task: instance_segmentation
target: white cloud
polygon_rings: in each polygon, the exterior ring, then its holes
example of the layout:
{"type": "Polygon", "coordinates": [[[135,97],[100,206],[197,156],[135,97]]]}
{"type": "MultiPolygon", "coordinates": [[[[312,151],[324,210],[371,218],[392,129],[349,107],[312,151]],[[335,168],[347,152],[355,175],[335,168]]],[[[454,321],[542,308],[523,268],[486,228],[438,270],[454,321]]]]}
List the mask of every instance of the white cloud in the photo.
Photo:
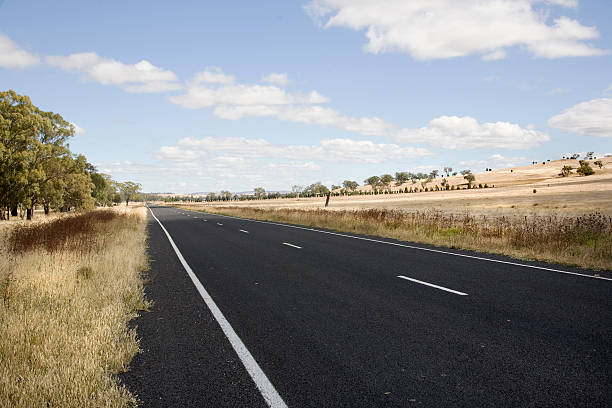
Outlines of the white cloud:
{"type": "Polygon", "coordinates": [[[161,147],[156,158],[178,162],[193,162],[204,158],[208,160],[216,155],[221,154],[227,157],[273,158],[288,160],[306,160],[331,162],[380,163],[392,160],[404,159],[424,156],[431,153],[424,148],[402,147],[395,144],[379,144],[369,141],[358,141],[350,139],[325,139],[314,145],[278,145],[270,143],[264,139],[224,138],[206,137],[200,139],[188,138],[181,139],[176,145],[161,147]]]}
{"type": "Polygon", "coordinates": [[[460,161],[458,165],[465,166],[484,168],[488,167],[493,168],[501,168],[514,167],[526,164],[530,161],[525,157],[506,157],[500,154],[494,154],[483,160],[474,160],[460,161]]]}
{"type": "Polygon", "coordinates": [[[0,33],[0,67],[5,68],[25,68],[37,65],[40,61],[40,56],[25,51],[16,44],[7,36],[0,33]]]}
{"type": "Polygon", "coordinates": [[[592,47],[587,41],[599,38],[599,33],[595,27],[584,26],[579,22],[564,16],[548,22],[549,10],[534,7],[538,2],[548,6],[577,7],[577,0],[499,0],[493,1],[471,0],[410,0],[387,0],[383,3],[367,0],[312,0],[306,9],[317,22],[325,27],[345,27],[356,30],[364,30],[368,42],[364,48],[370,53],[397,52],[407,53],[420,60],[458,57],[477,54],[488,60],[504,58],[509,47],[523,47],[537,57],[550,58],[605,55],[607,51],[592,47]]]}
{"type": "Polygon", "coordinates": [[[600,98],[580,103],[566,110],[562,113],[552,117],[548,120],[548,124],[552,127],[584,135],[588,135],[602,137],[612,137],[612,98],[600,98]]]}
{"type": "Polygon", "coordinates": [[[235,82],[235,77],[231,75],[224,74],[220,67],[210,67],[201,72],[196,74],[193,79],[192,82],[196,84],[204,83],[223,84],[227,85],[235,82]]]}
{"type": "Polygon", "coordinates": [[[286,85],[290,82],[286,73],[270,73],[270,74],[262,77],[262,81],[265,82],[273,84],[282,85],[286,85]]]}
{"type": "Polygon", "coordinates": [[[75,134],[84,134],[86,133],[85,129],[81,127],[75,123],[73,122],[68,122],[73,126],[75,134]]]}
{"type": "Polygon", "coordinates": [[[529,128],[524,129],[517,125],[506,122],[486,123],[481,125],[473,118],[443,116],[433,120],[426,127],[419,129],[402,129],[378,117],[354,117],[344,114],[338,110],[322,105],[330,99],[314,90],[306,95],[299,93],[290,93],[278,86],[250,84],[210,85],[191,81],[186,93],[170,97],[170,101],[190,109],[196,109],[212,107],[215,115],[220,118],[230,120],[237,120],[247,117],[274,117],[278,120],[312,125],[333,127],[362,135],[385,137],[401,142],[420,142],[451,149],[498,148],[519,149],[533,147],[550,139],[546,134],[529,128]]]}
{"type": "Polygon", "coordinates": [[[547,134],[533,129],[529,127],[523,128],[518,125],[507,122],[481,123],[472,117],[442,116],[432,120],[424,127],[417,129],[402,129],[395,134],[395,140],[403,142],[423,142],[448,149],[467,150],[465,149],[484,148],[524,149],[538,146],[539,144],[551,140],[547,134]]]}
{"type": "Polygon", "coordinates": [[[50,65],[58,67],[66,71],[83,74],[84,78],[93,80],[105,85],[117,85],[129,92],[137,93],[158,92],[181,89],[182,85],[178,84],[176,75],[171,71],[154,66],[150,62],[143,60],[135,64],[127,64],[111,59],[101,57],[95,53],[76,53],[66,57],[60,56],[46,56],[46,62],[50,65]]]}

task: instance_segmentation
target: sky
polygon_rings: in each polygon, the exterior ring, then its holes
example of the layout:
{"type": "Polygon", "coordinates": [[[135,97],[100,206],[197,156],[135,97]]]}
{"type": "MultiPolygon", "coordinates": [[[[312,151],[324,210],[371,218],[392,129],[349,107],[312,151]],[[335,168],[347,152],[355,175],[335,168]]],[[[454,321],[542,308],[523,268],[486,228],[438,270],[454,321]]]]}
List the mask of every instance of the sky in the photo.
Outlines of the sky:
{"type": "Polygon", "coordinates": [[[250,191],[261,186],[268,190],[286,190],[320,181],[329,186],[353,179],[361,184],[369,176],[400,171],[425,172],[446,167],[476,171],[557,159],[569,153],[593,151],[600,155],[612,154],[612,4],[609,0],[286,0],[204,2],[200,1],[59,1],[0,0],[0,89],[28,95],[37,107],[59,113],[74,125],[77,133],[70,140],[71,151],[85,155],[92,164],[118,181],[137,181],[146,192],[250,191]]]}

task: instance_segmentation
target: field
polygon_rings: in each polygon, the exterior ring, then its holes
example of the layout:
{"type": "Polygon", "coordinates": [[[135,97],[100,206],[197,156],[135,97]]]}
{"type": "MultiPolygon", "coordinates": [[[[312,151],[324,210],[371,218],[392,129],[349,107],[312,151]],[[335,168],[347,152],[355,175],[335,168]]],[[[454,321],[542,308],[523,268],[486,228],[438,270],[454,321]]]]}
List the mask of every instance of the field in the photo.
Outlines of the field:
{"type": "Polygon", "coordinates": [[[128,330],[127,323],[140,310],[147,308],[142,285],[142,273],[147,267],[145,248],[146,207],[101,209],[83,213],[38,217],[32,222],[17,221],[3,224],[0,230],[3,256],[0,260],[0,407],[67,407],[136,406],[136,398],[117,382],[113,375],[124,370],[139,349],[134,330],[128,330]]]}
{"type": "MultiPolygon", "coordinates": [[[[577,160],[560,160],[521,167],[501,169],[483,173],[475,173],[476,179],[475,184],[487,184],[495,188],[452,191],[439,191],[403,194],[361,195],[332,197],[328,209],[335,210],[347,210],[372,208],[383,209],[398,209],[409,211],[439,210],[445,213],[496,216],[554,215],[577,216],[598,212],[612,217],[612,157],[602,159],[604,165],[603,169],[595,168],[596,174],[586,177],[573,174],[568,177],[559,177],[558,174],[564,165],[577,166],[577,160]]],[[[232,202],[230,205],[265,208],[300,208],[305,209],[324,208],[325,197],[282,199],[232,202]]],[[[459,175],[446,178],[451,185],[465,185],[466,181],[459,175]]],[[[399,187],[393,186],[395,190],[420,186],[419,182],[415,184],[407,183],[399,187]]],[[[440,186],[441,177],[426,185],[430,187],[440,186]]],[[[366,192],[372,189],[368,186],[359,188],[366,192]]]]}
{"type": "MultiPolygon", "coordinates": [[[[183,203],[179,205],[199,210],[265,220],[279,221],[451,247],[498,253],[522,259],[539,260],[594,269],[612,270],[612,158],[603,158],[603,169],[596,168],[596,174],[585,177],[574,174],[567,177],[557,176],[564,165],[577,166],[577,160],[561,160],[476,174],[475,184],[488,184],[489,188],[392,194],[335,196],[331,198],[329,207],[324,207],[325,197],[241,201],[234,201],[230,203],[183,203]]],[[[451,185],[465,187],[465,180],[460,176],[446,178],[451,185]]],[[[441,185],[439,178],[426,185],[432,187],[441,185]]],[[[416,186],[410,182],[394,189],[416,186]]],[[[365,192],[370,187],[360,187],[365,192]]]]}

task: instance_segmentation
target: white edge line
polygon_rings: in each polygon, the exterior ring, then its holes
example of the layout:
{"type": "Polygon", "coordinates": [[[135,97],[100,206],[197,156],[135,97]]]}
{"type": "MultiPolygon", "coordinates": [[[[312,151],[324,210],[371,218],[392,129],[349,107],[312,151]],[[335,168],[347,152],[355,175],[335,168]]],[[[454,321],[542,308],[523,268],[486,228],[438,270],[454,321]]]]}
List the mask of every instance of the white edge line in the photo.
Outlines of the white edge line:
{"type": "Polygon", "coordinates": [[[160,221],[155,215],[151,209],[147,206],[152,215],[162,228],[181,263],[199,292],[202,298],[215,318],[251,377],[265,400],[269,407],[278,408],[287,408],[286,404],[273,385],[253,357],[218,307],[199,280],[184,258],[168,232],[160,221]]]}
{"type": "Polygon", "coordinates": [[[302,249],[302,247],[294,245],[289,243],[284,242],[281,244],[288,246],[299,249],[302,249]]]}
{"type": "Polygon", "coordinates": [[[220,226],[224,225],[221,223],[219,223],[217,222],[216,224],[220,226]]]}
{"type": "Polygon", "coordinates": [[[441,286],[422,281],[404,276],[400,275],[396,277],[403,279],[411,281],[428,286],[459,295],[463,296],[467,296],[469,294],[462,292],[458,291],[441,286]]]}
{"type": "MultiPolygon", "coordinates": [[[[268,224],[285,227],[310,231],[332,235],[348,238],[384,244],[419,250],[455,256],[475,259],[492,262],[516,266],[541,270],[584,277],[594,279],[612,281],[612,278],[590,275],[574,272],[560,270],[532,265],[523,264],[514,262],[493,259],[469,255],[450,252],[434,249],[415,246],[379,240],[375,239],[356,236],[304,227],[287,224],[278,223],[231,216],[221,214],[207,213],[223,217],[243,220],[252,222],[268,224]]],[[[193,211],[196,212],[203,212],[201,211],[193,211]]]]}
{"type": "Polygon", "coordinates": [[[244,230],[240,229],[239,230],[239,231],[244,233],[249,234],[249,231],[244,230]]]}

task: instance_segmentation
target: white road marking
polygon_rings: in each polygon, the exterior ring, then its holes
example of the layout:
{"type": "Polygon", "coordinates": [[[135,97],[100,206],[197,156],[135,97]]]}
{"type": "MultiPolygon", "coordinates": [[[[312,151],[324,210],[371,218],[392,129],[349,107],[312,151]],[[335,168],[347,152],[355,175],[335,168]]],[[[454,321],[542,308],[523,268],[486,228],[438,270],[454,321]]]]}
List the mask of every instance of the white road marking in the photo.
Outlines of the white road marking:
{"type": "Polygon", "coordinates": [[[204,223],[205,222],[209,221],[207,219],[203,219],[204,223]]]}
{"type": "Polygon", "coordinates": [[[281,244],[288,246],[299,249],[302,249],[302,247],[294,245],[289,243],[284,242],[281,244]]]}
{"type": "Polygon", "coordinates": [[[222,223],[218,223],[217,221],[217,225],[222,226],[223,224],[222,223]]]}
{"type": "Polygon", "coordinates": [[[421,284],[439,289],[445,291],[453,293],[459,295],[463,296],[467,296],[468,294],[454,290],[444,287],[429,283],[415,279],[400,275],[401,276],[396,276],[399,278],[415,282],[421,284]]]}
{"type": "Polygon", "coordinates": [[[219,214],[214,214],[217,216],[236,219],[258,223],[274,225],[284,227],[304,230],[354,239],[390,245],[412,249],[438,253],[448,255],[475,259],[485,261],[541,270],[558,273],[602,280],[612,281],[612,278],[608,278],[580,273],[560,270],[532,265],[524,264],[513,262],[493,259],[470,255],[450,252],[446,251],[403,244],[356,236],[304,227],[292,225],[250,219],[246,218],[230,216],[219,214]]]}
{"type": "Polygon", "coordinates": [[[240,229],[239,231],[244,233],[249,234],[249,231],[244,230],[240,229]]]}
{"type": "Polygon", "coordinates": [[[199,280],[184,258],[168,232],[163,225],[150,208],[149,209],[152,215],[162,228],[179,259],[201,296],[215,318],[251,377],[270,408],[287,408],[286,404],[273,385],[253,357],[211,297],[199,280]]]}

